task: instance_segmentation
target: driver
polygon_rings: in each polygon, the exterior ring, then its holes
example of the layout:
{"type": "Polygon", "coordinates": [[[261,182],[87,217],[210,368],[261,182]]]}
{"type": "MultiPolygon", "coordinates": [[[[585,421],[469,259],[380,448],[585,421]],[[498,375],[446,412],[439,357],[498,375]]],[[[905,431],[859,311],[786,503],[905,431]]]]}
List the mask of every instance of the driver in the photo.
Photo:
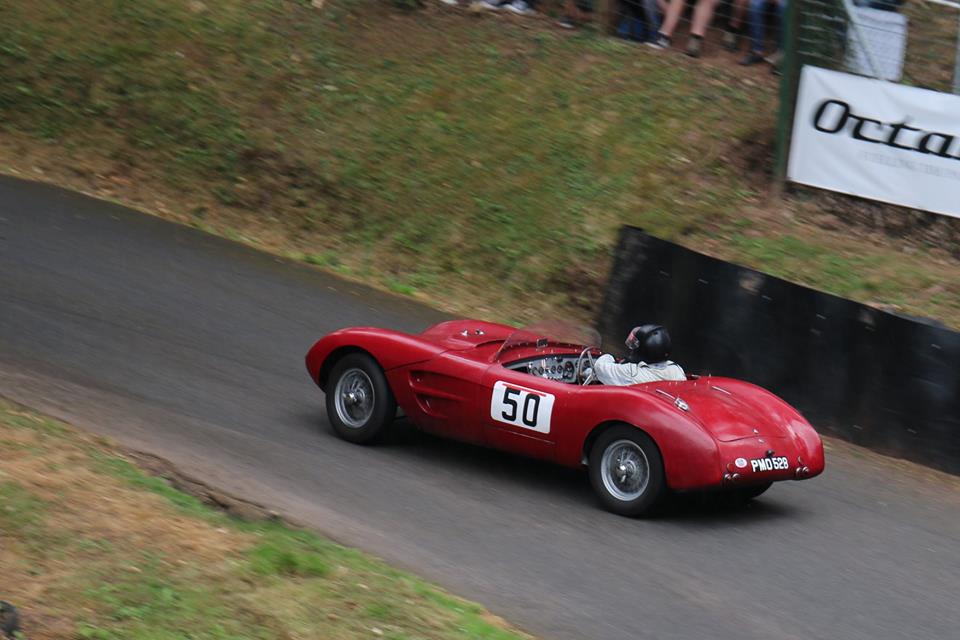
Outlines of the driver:
{"type": "Polygon", "coordinates": [[[603,354],[597,359],[593,368],[593,373],[602,384],[623,386],[656,381],[679,381],[686,380],[686,375],[680,366],[667,359],[671,348],[670,335],[664,327],[654,324],[646,324],[633,328],[625,341],[629,354],[625,362],[617,363],[612,354],[603,354]]]}

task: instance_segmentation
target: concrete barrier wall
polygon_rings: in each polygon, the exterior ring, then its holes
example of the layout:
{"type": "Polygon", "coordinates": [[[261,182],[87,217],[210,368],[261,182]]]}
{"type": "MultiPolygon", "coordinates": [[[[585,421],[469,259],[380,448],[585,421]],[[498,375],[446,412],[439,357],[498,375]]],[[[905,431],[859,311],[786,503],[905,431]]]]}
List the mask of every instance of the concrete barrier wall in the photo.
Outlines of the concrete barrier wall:
{"type": "Polygon", "coordinates": [[[636,228],[624,227],[621,234],[600,321],[605,349],[622,348],[624,336],[636,323],[657,322],[668,328],[674,341],[673,358],[689,372],[730,376],[747,380],[775,392],[802,411],[818,430],[885,453],[903,457],[954,473],[960,473],[960,334],[932,323],[886,312],[700,254],[648,235],[636,228]]]}

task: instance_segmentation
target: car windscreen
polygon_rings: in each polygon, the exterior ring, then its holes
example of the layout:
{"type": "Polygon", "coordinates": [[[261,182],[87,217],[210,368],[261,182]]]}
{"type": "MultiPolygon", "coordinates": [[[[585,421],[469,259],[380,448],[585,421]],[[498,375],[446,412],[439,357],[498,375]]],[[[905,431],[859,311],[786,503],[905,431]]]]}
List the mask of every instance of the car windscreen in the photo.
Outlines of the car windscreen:
{"type": "Polygon", "coordinates": [[[533,324],[517,329],[506,339],[496,355],[496,361],[501,361],[505,358],[509,358],[509,354],[521,348],[526,349],[542,350],[561,347],[570,347],[582,349],[588,347],[594,347],[599,348],[601,340],[599,333],[592,328],[563,321],[548,321],[533,324]]]}

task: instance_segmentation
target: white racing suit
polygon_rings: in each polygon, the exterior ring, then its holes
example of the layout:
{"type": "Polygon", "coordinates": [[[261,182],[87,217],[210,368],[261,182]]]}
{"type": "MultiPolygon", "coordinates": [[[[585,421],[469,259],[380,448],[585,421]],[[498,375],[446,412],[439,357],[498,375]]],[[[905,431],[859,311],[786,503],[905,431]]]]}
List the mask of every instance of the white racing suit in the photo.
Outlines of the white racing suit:
{"type": "Polygon", "coordinates": [[[642,383],[660,381],[679,381],[686,380],[686,376],[682,368],[671,360],[653,364],[641,363],[616,363],[612,354],[604,354],[597,359],[593,368],[593,373],[602,384],[607,385],[625,386],[642,383]]]}

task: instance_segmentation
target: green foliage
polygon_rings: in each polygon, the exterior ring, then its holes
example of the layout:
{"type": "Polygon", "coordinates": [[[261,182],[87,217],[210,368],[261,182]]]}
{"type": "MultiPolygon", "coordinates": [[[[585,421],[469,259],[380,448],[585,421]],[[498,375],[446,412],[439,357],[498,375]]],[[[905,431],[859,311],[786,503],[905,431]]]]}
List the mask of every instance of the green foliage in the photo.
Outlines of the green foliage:
{"type": "Polygon", "coordinates": [[[329,567],[326,561],[320,554],[308,549],[304,549],[293,540],[288,537],[274,537],[270,540],[262,543],[249,552],[249,561],[251,569],[257,574],[268,575],[311,577],[320,577],[326,575],[329,571],[329,567]]]}
{"type": "Polygon", "coordinates": [[[3,480],[0,484],[0,534],[11,535],[17,532],[34,530],[38,525],[44,512],[44,503],[15,481],[3,480]]]}
{"type": "Polygon", "coordinates": [[[149,640],[174,640],[187,637],[205,640],[223,640],[230,638],[271,638],[266,629],[259,628],[229,609],[216,591],[206,584],[191,583],[188,576],[179,574],[170,564],[155,558],[145,557],[136,567],[137,571],[110,575],[90,575],[92,586],[85,592],[91,603],[109,613],[109,623],[96,625],[80,623],[77,629],[77,636],[97,640],[109,640],[134,637],[149,640]]]}

